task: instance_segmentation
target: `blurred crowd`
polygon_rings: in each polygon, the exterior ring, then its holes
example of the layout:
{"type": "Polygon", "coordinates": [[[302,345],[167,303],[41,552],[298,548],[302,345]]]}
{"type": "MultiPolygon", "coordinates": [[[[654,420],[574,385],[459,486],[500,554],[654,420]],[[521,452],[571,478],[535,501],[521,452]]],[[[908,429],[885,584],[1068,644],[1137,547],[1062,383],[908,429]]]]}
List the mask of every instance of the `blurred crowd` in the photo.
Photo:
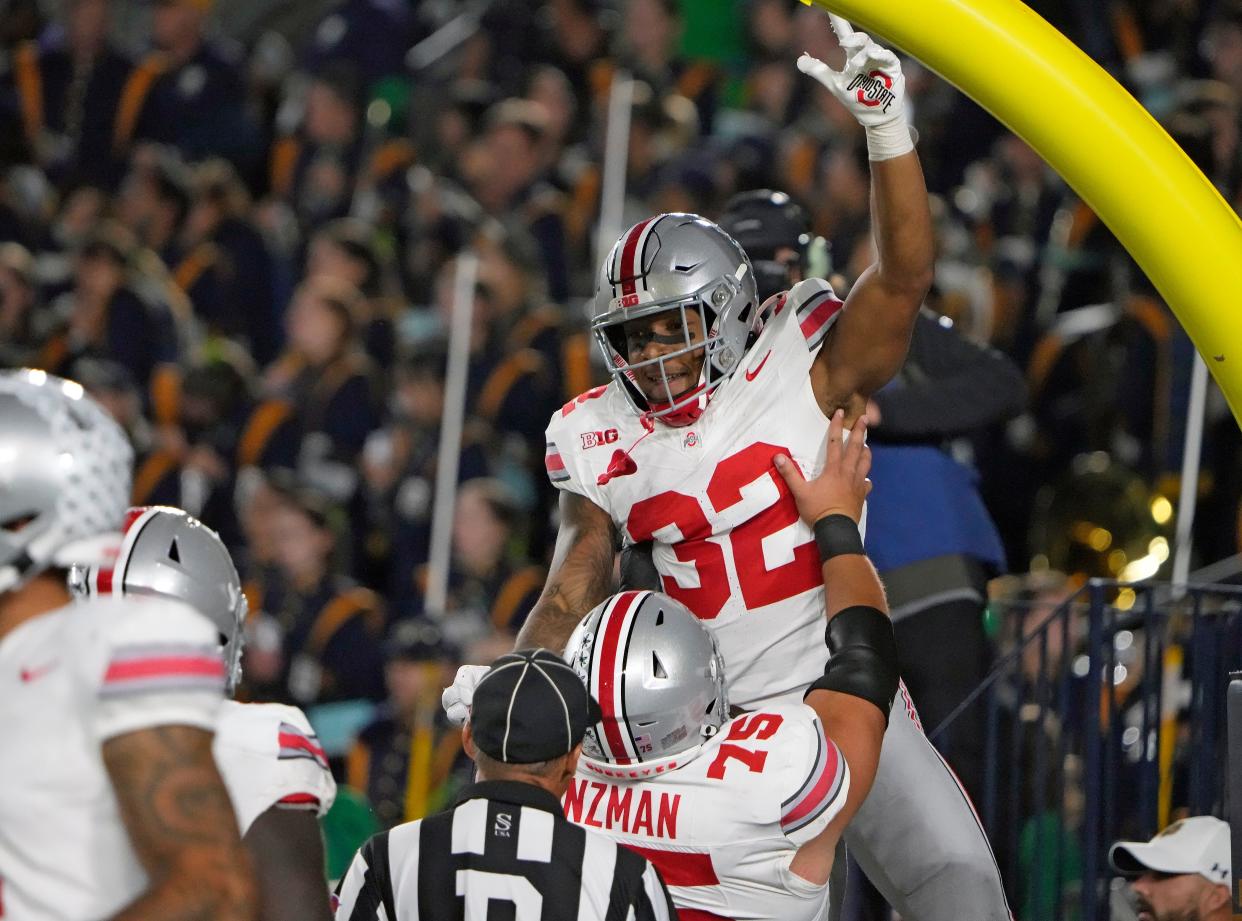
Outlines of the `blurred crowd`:
{"type": "MultiPolygon", "coordinates": [[[[841,63],[827,16],[790,0],[496,0],[467,4],[429,0],[334,0],[297,6],[200,0],[7,0],[0,28],[0,360],[79,379],[127,428],[140,459],[133,502],[181,506],[217,530],[235,553],[251,604],[244,695],[323,708],[369,700],[365,716],[342,715],[337,762],[387,825],[440,805],[461,773],[459,744],[438,713],[437,691],[458,661],[487,661],[504,649],[540,591],[554,527],[555,497],[541,466],[549,414],[606,377],[587,332],[596,272],[608,113],[622,85],[631,104],[622,223],[674,209],[715,217],[736,191],[783,189],[808,210],[840,292],[872,261],[866,145],[857,122],[792,64],[801,51],[841,63]],[[432,611],[426,601],[431,522],[451,320],[462,252],[477,254],[466,397],[447,605],[432,611]]],[[[927,306],[953,319],[964,336],[1002,351],[1024,371],[1029,404],[1019,415],[940,446],[975,469],[1011,566],[1127,578],[1155,574],[1168,558],[1193,348],[1174,316],[1100,221],[1026,144],[916,62],[904,65],[938,232],[936,282],[927,306]]],[[[1088,0],[1044,0],[1031,4],[1131,89],[1234,205],[1242,205],[1242,5],[1232,0],[1113,1],[1106,17],[1088,0]]],[[[1237,429],[1214,390],[1210,397],[1196,536],[1202,562],[1237,553],[1242,480],[1237,429]]]]}

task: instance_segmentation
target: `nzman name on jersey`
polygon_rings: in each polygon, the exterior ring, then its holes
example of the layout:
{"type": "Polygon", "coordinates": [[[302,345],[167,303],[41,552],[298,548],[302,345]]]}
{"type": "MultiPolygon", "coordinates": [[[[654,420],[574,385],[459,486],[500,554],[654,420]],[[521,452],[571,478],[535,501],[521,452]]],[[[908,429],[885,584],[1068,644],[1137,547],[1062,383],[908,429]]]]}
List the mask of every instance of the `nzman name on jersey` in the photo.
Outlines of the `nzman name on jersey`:
{"type": "Polygon", "coordinates": [[[564,806],[566,817],[574,823],[631,834],[662,838],[676,838],[678,811],[682,795],[663,792],[655,793],[651,790],[582,779],[573,779],[565,795],[564,806]]]}

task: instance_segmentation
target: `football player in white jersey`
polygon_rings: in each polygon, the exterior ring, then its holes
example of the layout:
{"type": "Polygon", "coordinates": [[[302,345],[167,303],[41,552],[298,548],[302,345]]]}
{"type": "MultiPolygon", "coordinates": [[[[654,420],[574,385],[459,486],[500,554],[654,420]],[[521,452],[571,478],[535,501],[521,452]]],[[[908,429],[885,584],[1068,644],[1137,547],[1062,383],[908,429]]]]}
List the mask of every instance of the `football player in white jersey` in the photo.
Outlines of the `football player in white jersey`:
{"type": "Polygon", "coordinates": [[[256,907],[253,875],[227,794],[211,755],[212,732],[226,679],[213,625],[185,604],[166,600],[72,600],[64,580],[72,565],[96,565],[115,557],[132,478],[132,453],[124,433],[76,384],[38,371],[0,372],[0,723],[4,733],[0,757],[0,916],[7,921],[103,918],[127,921],[197,918],[249,921],[256,907]]]}
{"type": "Polygon", "coordinates": [[[577,775],[565,798],[566,815],[574,822],[597,828],[646,856],[658,867],[683,918],[706,919],[816,921],[827,913],[829,876],[838,839],[870,788],[898,678],[896,647],[879,580],[863,552],[857,525],[868,488],[869,453],[860,436],[842,446],[841,412],[834,417],[824,473],[809,484],[789,473],[801,516],[821,540],[828,621],[826,640],[834,654],[802,703],[776,703],[729,720],[726,672],[713,635],[687,608],[666,595],[647,591],[623,591],[596,608],[577,627],[564,654],[600,704],[601,720],[587,731],[577,775]]]}
{"type": "MultiPolygon", "coordinates": [[[[298,708],[274,703],[240,703],[227,699],[220,710],[213,752],[236,813],[239,828],[257,870],[262,921],[325,921],[331,917],[319,818],[330,808],[337,790],[324,752],[304,713],[298,708]]],[[[247,607],[240,580],[226,547],[216,533],[179,508],[155,506],[129,509],[124,521],[122,546],[116,559],[103,565],[75,568],[70,575],[71,589],[81,596],[167,598],[185,602],[209,618],[215,626],[227,674],[226,694],[231,695],[240,679],[243,631],[247,607]]]]}
{"type": "Polygon", "coordinates": [[[798,694],[822,672],[823,654],[809,656],[822,621],[822,588],[811,538],[771,460],[783,450],[808,469],[818,467],[832,412],[845,407],[848,424],[861,413],[866,397],[889,380],[904,361],[913,322],[932,278],[933,246],[927,192],[904,112],[904,78],[895,55],[836,19],[848,60],[840,73],[805,55],[799,65],[822,81],[865,128],[870,155],[876,262],[863,273],[843,303],[824,279],[807,279],[782,296],[759,303],[752,265],[738,244],[711,221],[689,214],[663,214],[642,221],[622,234],[601,266],[592,329],[614,381],[584,394],[554,414],[547,430],[546,471],[560,491],[560,530],[546,587],[518,638],[518,645],[561,646],[585,611],[610,594],[615,547],[654,540],[654,559],[666,592],[711,624],[730,672],[735,701],[744,707],[798,694]]]}
{"type": "MultiPolygon", "coordinates": [[[[824,84],[865,128],[871,163],[873,230],[878,260],[860,276],[843,303],[824,279],[810,278],[760,305],[750,262],[738,243],[712,223],[694,215],[664,214],[639,223],[622,235],[601,268],[593,328],[614,382],[584,394],[554,415],[547,431],[547,471],[560,492],[560,530],[546,587],[518,637],[518,646],[561,647],[582,613],[598,604],[611,590],[615,547],[649,542],[663,591],[686,606],[714,632],[730,677],[732,702],[748,710],[794,699],[823,671],[828,650],[818,640],[824,601],[814,542],[772,460],[786,453],[805,471],[818,471],[831,414],[844,407],[851,421],[904,361],[911,329],[932,275],[932,240],[926,190],[903,111],[904,81],[896,56],[834,17],[847,63],[840,73],[804,54],[798,66],[824,84]]],[[[851,832],[848,843],[874,884],[909,921],[948,921],[962,916],[1002,921],[1010,916],[991,850],[962,790],[924,736],[905,693],[888,729],[879,775],[881,820],[851,832]]]]}

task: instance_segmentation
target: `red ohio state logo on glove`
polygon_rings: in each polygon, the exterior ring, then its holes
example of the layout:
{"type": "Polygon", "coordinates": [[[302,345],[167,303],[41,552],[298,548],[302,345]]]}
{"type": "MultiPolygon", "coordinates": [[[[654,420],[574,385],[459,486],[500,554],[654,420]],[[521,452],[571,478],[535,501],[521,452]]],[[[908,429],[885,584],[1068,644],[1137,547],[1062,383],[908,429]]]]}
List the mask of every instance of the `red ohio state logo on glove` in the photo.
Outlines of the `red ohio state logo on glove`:
{"type": "Polygon", "coordinates": [[[857,99],[860,104],[870,107],[883,105],[885,113],[895,99],[895,95],[891,92],[892,78],[880,70],[874,70],[867,74],[857,74],[851,81],[847,89],[852,90],[857,88],[857,99]]]}

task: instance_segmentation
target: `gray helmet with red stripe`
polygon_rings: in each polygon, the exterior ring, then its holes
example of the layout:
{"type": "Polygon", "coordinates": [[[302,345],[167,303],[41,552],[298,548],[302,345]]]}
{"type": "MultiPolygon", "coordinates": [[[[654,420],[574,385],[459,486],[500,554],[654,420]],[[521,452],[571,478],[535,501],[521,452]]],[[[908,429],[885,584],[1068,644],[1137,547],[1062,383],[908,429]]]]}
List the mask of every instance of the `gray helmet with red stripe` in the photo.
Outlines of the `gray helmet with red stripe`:
{"type": "Polygon", "coordinates": [[[564,654],[600,705],[601,720],[588,728],[583,743],[582,763],[590,770],[612,777],[642,777],[678,768],[696,757],[704,740],[715,734],[729,715],[723,662],[714,637],[684,605],[661,593],[632,591],[617,594],[595,608],[577,625],[564,654]]]}
{"type": "Polygon", "coordinates": [[[757,321],[759,306],[752,267],[744,249],[715,223],[693,214],[667,213],[636,223],[620,237],[601,267],[592,329],[612,375],[635,409],[671,424],[686,424],[700,413],[712,391],[731,375],[741,363],[757,321]],[[685,346],[673,352],[644,362],[630,362],[623,327],[626,322],[674,310],[698,312],[706,335],[705,342],[691,343],[687,323],[685,346]],[[664,372],[664,361],[689,354],[703,348],[707,354],[699,384],[675,398],[664,372]],[[635,381],[636,370],[658,363],[668,399],[652,406],[635,381]]]}
{"type": "Polygon", "coordinates": [[[184,511],[170,506],[131,507],[126,515],[120,553],[113,564],[72,568],[68,586],[76,596],[139,596],[172,598],[188,604],[209,619],[217,627],[226,667],[227,686],[230,694],[240,679],[240,664],[244,638],[243,628],[248,608],[239,577],[226,547],[215,532],[184,511]]]}

